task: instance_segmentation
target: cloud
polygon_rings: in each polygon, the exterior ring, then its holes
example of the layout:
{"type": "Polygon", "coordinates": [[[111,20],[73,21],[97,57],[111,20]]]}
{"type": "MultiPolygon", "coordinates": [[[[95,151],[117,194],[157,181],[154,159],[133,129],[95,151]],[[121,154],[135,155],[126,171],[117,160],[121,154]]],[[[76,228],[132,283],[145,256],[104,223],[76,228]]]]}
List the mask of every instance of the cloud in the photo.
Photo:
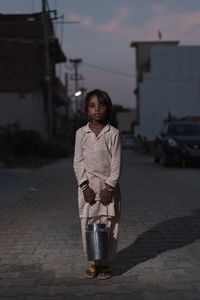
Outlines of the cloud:
{"type": "Polygon", "coordinates": [[[81,15],[77,14],[67,14],[67,20],[71,22],[79,22],[81,19],[82,18],[81,15]]]}
{"type": "Polygon", "coordinates": [[[80,22],[80,26],[88,28],[92,28],[93,26],[93,21],[91,17],[89,16],[83,16],[79,14],[67,14],[67,20],[74,22],[80,22]]]}
{"type": "Polygon", "coordinates": [[[106,34],[109,38],[116,39],[127,42],[128,39],[129,41],[136,40],[156,40],[158,37],[158,29],[162,32],[163,39],[176,39],[181,41],[186,44],[197,43],[199,38],[200,28],[200,11],[182,12],[170,12],[167,8],[167,4],[159,4],[151,7],[151,11],[155,13],[141,25],[136,24],[132,25],[129,21],[130,17],[129,9],[126,7],[121,7],[118,11],[117,15],[113,18],[106,21],[102,23],[98,23],[90,16],[82,16],[78,14],[73,14],[67,15],[67,19],[71,21],[79,21],[82,28],[86,28],[90,30],[94,31],[100,34],[106,34]]]}
{"type": "Polygon", "coordinates": [[[130,10],[126,7],[121,7],[119,13],[119,17],[125,20],[129,18],[130,12],[129,13],[130,10]]]}
{"type": "Polygon", "coordinates": [[[84,27],[88,27],[89,28],[93,26],[93,21],[91,17],[89,16],[87,16],[82,19],[82,23],[84,27]]]}
{"type": "Polygon", "coordinates": [[[145,29],[148,25],[148,29],[150,36],[154,33],[159,29],[163,34],[163,39],[177,39],[182,41],[185,43],[194,43],[198,41],[198,38],[200,26],[200,10],[195,12],[166,12],[158,15],[149,20],[147,24],[142,28],[137,28],[135,33],[140,34],[147,33],[145,29]]]}
{"type": "Polygon", "coordinates": [[[103,33],[114,33],[119,31],[120,29],[121,24],[120,23],[118,20],[110,20],[112,21],[108,21],[107,23],[100,25],[97,26],[96,29],[98,32],[103,33]]]}
{"type": "Polygon", "coordinates": [[[80,26],[85,28],[85,27],[89,29],[94,30],[100,33],[114,33],[118,32],[124,23],[128,20],[129,16],[129,9],[126,7],[121,7],[118,12],[117,16],[116,17],[111,19],[106,22],[98,24],[99,23],[95,23],[91,16],[83,16],[79,14],[67,14],[67,20],[71,21],[80,22],[80,26]]]}
{"type": "Polygon", "coordinates": [[[119,33],[124,24],[128,21],[130,13],[129,14],[129,9],[125,7],[120,7],[118,15],[114,18],[113,18],[102,24],[98,24],[96,27],[96,30],[101,33],[119,33]]]}
{"type": "Polygon", "coordinates": [[[168,5],[163,3],[162,4],[158,4],[154,5],[151,6],[151,9],[153,13],[162,13],[166,12],[168,5]]]}
{"type": "Polygon", "coordinates": [[[101,33],[112,34],[112,38],[116,38],[122,41],[133,40],[154,40],[158,39],[158,29],[162,32],[163,39],[174,40],[179,40],[185,44],[195,44],[199,43],[200,27],[200,11],[190,12],[170,12],[166,10],[166,6],[154,7],[154,11],[159,11],[162,13],[158,13],[145,21],[141,26],[136,24],[132,25],[127,22],[123,21],[119,19],[114,19],[96,27],[96,30],[101,33]]]}

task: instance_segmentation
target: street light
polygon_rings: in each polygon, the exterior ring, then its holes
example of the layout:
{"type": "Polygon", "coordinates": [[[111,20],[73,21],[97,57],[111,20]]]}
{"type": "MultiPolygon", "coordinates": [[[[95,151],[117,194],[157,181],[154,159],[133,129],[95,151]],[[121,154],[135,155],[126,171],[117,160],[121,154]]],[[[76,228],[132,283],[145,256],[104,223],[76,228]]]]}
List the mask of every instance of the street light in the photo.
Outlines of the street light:
{"type": "Polygon", "coordinates": [[[77,97],[79,97],[82,93],[79,89],[78,91],[74,93],[75,99],[75,103],[76,113],[78,110],[78,101],[77,97]]]}
{"type": "Polygon", "coordinates": [[[78,90],[80,91],[75,92],[74,96],[75,95],[77,97],[81,95],[82,93],[82,91],[78,90]]]}
{"type": "Polygon", "coordinates": [[[77,91],[75,92],[73,96],[75,97],[75,101],[76,111],[80,110],[81,108],[82,106],[83,108],[84,102],[84,97],[85,93],[87,90],[88,89],[81,87],[83,88],[81,88],[77,91]],[[81,96],[81,99],[77,98],[77,97],[81,96]]]}

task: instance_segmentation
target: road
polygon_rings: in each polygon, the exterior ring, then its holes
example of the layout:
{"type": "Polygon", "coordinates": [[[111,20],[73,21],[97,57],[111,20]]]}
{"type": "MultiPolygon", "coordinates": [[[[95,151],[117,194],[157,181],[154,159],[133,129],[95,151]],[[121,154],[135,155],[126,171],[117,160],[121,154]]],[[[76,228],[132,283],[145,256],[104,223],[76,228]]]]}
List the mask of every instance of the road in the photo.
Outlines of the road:
{"type": "MultiPolygon", "coordinates": [[[[153,163],[152,158],[144,155],[135,154],[131,151],[124,151],[123,156],[123,164],[121,180],[122,196],[122,216],[120,229],[119,248],[113,263],[113,276],[110,280],[104,281],[84,279],[84,271],[87,265],[87,261],[82,252],[80,226],[77,208],[77,188],[72,166],[72,159],[64,159],[36,170],[26,171],[28,175],[23,178],[25,171],[15,171],[28,188],[34,184],[36,188],[22,194],[18,199],[2,206],[0,210],[0,299],[18,299],[22,300],[43,299],[61,300],[66,299],[109,299],[114,296],[116,300],[123,299],[165,300],[174,299],[189,300],[200,299],[200,196],[200,169],[186,168],[164,168],[153,163]]],[[[6,180],[5,189],[9,188],[9,179],[6,180]]]]}
{"type": "Polygon", "coordinates": [[[26,194],[30,192],[30,191],[34,191],[37,187],[37,178],[34,178],[34,173],[32,169],[18,168],[14,169],[10,168],[0,167],[0,207],[2,207],[6,205],[11,205],[26,196],[26,194]],[[32,179],[32,175],[33,173],[33,177],[32,179]]]}

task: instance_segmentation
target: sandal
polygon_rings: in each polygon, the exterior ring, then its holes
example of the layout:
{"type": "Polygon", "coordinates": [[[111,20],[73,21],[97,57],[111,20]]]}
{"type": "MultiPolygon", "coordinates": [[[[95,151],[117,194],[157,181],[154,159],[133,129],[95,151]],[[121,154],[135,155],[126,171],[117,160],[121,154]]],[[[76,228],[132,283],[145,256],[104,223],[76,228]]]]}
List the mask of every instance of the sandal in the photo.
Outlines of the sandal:
{"type": "Polygon", "coordinates": [[[91,279],[97,277],[99,272],[99,268],[95,265],[91,265],[86,269],[85,274],[85,278],[87,278],[91,279]]]}
{"type": "Polygon", "coordinates": [[[111,267],[107,266],[100,266],[99,274],[98,275],[98,279],[103,280],[104,280],[108,279],[112,277],[112,271],[111,267]]]}

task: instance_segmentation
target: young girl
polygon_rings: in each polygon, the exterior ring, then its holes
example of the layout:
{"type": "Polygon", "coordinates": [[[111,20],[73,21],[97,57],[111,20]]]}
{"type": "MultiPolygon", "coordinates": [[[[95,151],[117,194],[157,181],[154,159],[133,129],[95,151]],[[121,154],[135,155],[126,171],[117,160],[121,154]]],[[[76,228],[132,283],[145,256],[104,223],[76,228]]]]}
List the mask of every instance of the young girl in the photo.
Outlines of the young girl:
{"type": "Polygon", "coordinates": [[[112,103],[108,94],[104,91],[96,89],[88,93],[85,100],[85,110],[88,115],[90,121],[84,126],[78,129],[76,133],[74,160],[74,169],[78,184],[78,196],[79,214],[81,222],[83,249],[87,255],[86,238],[85,232],[87,224],[98,223],[103,223],[107,224],[109,235],[109,256],[107,261],[95,261],[85,270],[85,277],[90,278],[98,277],[100,279],[107,279],[111,277],[111,259],[116,252],[117,248],[118,234],[120,214],[120,193],[119,180],[121,164],[121,148],[119,131],[108,123],[112,107],[112,103]]]}

